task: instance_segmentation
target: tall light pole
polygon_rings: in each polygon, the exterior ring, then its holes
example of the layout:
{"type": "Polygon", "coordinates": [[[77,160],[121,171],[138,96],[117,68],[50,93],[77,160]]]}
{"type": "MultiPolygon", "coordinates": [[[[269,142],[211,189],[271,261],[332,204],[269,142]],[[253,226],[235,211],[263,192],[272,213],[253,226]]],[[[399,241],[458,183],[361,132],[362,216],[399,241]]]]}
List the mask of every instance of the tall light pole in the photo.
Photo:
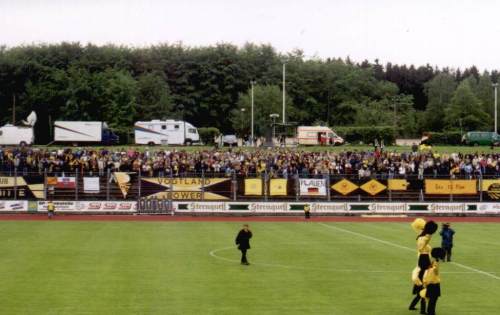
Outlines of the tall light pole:
{"type": "Polygon", "coordinates": [[[492,85],[494,88],[494,132],[497,133],[497,93],[498,83],[493,83],[492,85]]]}
{"type": "Polygon", "coordinates": [[[254,86],[256,82],[253,79],[251,82],[250,80],[251,88],[251,143],[250,141],[252,148],[254,145],[254,86]]]}
{"type": "Polygon", "coordinates": [[[285,100],[286,94],[286,65],[287,64],[283,63],[283,84],[282,82],[283,88],[282,90],[283,94],[282,99],[283,103],[282,108],[283,108],[282,117],[282,123],[285,124],[286,122],[285,116],[286,106],[286,98],[285,100]]]}

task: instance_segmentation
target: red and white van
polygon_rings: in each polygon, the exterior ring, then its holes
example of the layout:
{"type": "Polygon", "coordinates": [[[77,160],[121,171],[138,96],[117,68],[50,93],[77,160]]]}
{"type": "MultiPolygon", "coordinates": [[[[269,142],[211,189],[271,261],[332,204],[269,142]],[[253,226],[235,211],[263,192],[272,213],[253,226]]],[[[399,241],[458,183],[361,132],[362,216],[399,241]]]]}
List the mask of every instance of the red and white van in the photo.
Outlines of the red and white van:
{"type": "Polygon", "coordinates": [[[328,127],[322,126],[299,126],[297,130],[298,145],[340,145],[344,143],[344,139],[337,135],[333,130],[328,127]]]}

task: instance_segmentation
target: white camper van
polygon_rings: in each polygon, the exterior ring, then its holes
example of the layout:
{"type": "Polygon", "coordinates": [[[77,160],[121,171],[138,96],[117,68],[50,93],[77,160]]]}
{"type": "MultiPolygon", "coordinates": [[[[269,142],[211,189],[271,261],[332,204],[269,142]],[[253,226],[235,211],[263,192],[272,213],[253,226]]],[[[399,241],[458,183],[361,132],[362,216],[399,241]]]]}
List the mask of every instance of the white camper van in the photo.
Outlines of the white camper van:
{"type": "Polygon", "coordinates": [[[340,145],[344,143],[344,139],[337,135],[333,130],[328,127],[322,126],[299,126],[297,130],[297,136],[299,145],[340,145]]]}
{"type": "Polygon", "coordinates": [[[0,128],[0,145],[29,145],[33,144],[34,140],[34,136],[33,127],[29,126],[15,126],[11,124],[7,124],[0,128]]]}
{"type": "Polygon", "coordinates": [[[135,144],[140,144],[155,145],[159,144],[166,145],[190,145],[200,141],[199,135],[196,127],[189,123],[184,121],[172,120],[154,120],[150,121],[137,121],[134,126],[135,144]]]}

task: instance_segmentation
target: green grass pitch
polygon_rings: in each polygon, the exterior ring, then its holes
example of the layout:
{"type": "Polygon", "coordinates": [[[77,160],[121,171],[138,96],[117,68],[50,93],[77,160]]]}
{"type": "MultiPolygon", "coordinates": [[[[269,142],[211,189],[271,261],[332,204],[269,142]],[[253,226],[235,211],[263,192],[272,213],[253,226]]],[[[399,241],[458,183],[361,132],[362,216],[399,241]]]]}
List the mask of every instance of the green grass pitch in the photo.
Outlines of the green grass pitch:
{"type": "MultiPolygon", "coordinates": [[[[239,253],[234,247],[234,238],[241,224],[233,222],[126,222],[0,221],[0,314],[107,314],[369,314],[416,314],[407,309],[411,296],[410,272],[416,264],[415,235],[408,223],[321,223],[315,222],[293,223],[250,223],[254,236],[249,256],[250,266],[238,265],[239,253]]],[[[456,223],[451,226],[457,231],[453,263],[442,263],[442,296],[438,302],[437,313],[441,315],[500,314],[500,225],[492,223],[456,223]]],[[[433,237],[432,245],[439,246],[439,237],[433,237]]]]}

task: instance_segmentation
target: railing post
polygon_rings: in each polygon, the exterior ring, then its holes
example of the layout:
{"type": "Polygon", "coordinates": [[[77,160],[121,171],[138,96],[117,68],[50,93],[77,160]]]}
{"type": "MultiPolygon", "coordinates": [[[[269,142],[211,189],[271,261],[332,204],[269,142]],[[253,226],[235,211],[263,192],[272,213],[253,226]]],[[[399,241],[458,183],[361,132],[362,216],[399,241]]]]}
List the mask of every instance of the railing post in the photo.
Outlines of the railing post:
{"type": "Polygon", "coordinates": [[[299,201],[300,195],[300,180],[299,175],[297,170],[297,173],[295,175],[295,179],[296,201],[299,201]]]}
{"type": "Polygon", "coordinates": [[[268,176],[267,169],[266,167],[264,174],[264,200],[267,201],[268,201],[267,186],[268,176]]]}
{"type": "Polygon", "coordinates": [[[331,200],[330,182],[330,174],[327,174],[326,177],[326,187],[327,197],[327,201],[330,202],[331,200]]]}
{"type": "Polygon", "coordinates": [[[79,182],[79,175],[78,177],[79,173],[78,170],[76,170],[75,175],[75,200],[78,200],[78,196],[79,182]]]}
{"type": "Polygon", "coordinates": [[[170,191],[168,195],[169,208],[171,211],[171,212],[172,217],[175,213],[173,205],[173,197],[174,199],[173,192],[173,169],[171,165],[170,167],[170,176],[169,191],[170,191]]]}
{"type": "Polygon", "coordinates": [[[141,182],[142,174],[142,169],[140,169],[138,173],[138,200],[140,200],[142,195],[142,180],[141,182]]]}
{"type": "Polygon", "coordinates": [[[204,201],[205,197],[205,175],[204,168],[202,168],[201,187],[201,200],[204,201]]]}
{"type": "Polygon", "coordinates": [[[111,171],[108,167],[107,171],[106,190],[106,200],[109,201],[110,199],[110,185],[111,175],[111,171]]]}
{"type": "Polygon", "coordinates": [[[14,165],[14,192],[13,190],[14,194],[14,200],[17,200],[17,167],[18,166],[14,165]]]}
{"type": "Polygon", "coordinates": [[[236,174],[234,170],[233,169],[232,175],[233,179],[232,180],[233,198],[233,201],[236,201],[237,197],[237,185],[236,174]]]}
{"type": "Polygon", "coordinates": [[[480,174],[478,183],[479,187],[479,201],[482,202],[483,200],[483,195],[482,180],[483,180],[482,178],[482,174],[480,174]]]}
{"type": "Polygon", "coordinates": [[[44,167],[44,187],[43,185],[44,193],[44,199],[46,200],[48,196],[47,195],[47,168],[44,167]]]}

